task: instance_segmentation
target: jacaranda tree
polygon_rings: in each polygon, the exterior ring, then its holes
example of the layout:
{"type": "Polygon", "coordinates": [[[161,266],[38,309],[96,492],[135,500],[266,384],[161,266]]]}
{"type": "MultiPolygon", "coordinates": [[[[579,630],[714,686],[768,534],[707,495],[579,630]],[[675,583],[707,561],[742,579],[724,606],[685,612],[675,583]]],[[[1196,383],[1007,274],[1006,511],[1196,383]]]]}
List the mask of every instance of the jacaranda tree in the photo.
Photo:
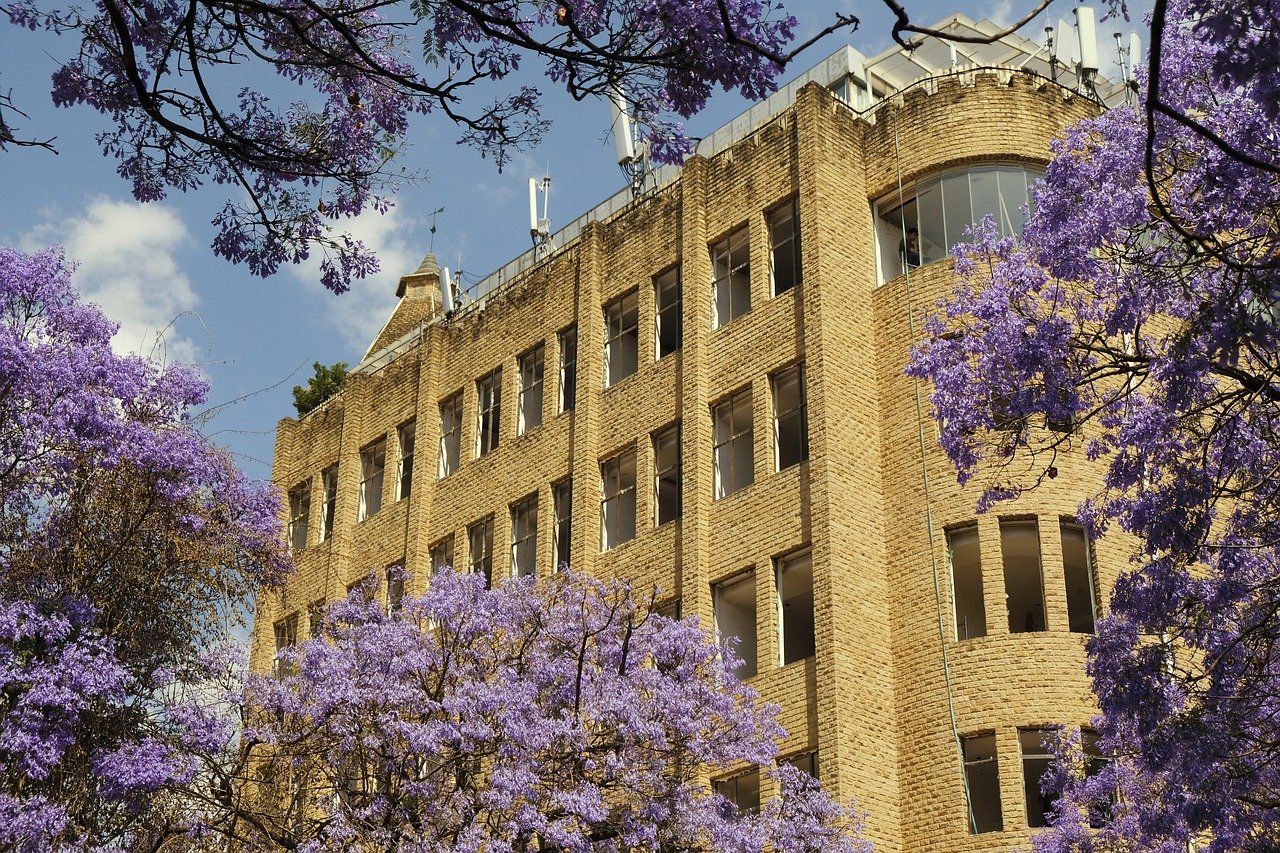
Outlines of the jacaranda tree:
{"type": "Polygon", "coordinates": [[[66,261],[56,249],[28,255],[0,247],[0,850],[125,846],[145,822],[149,801],[167,785],[189,781],[195,769],[187,755],[187,681],[206,678],[192,667],[226,635],[249,594],[284,577],[275,493],[243,479],[224,452],[212,448],[184,419],[185,410],[203,400],[204,382],[184,368],[161,369],[138,357],[115,355],[108,344],[115,328],[97,308],[79,303],[66,261]]]}
{"type": "Polygon", "coordinates": [[[479,851],[725,851],[760,853],[768,846],[789,853],[868,853],[870,846],[857,840],[857,820],[831,800],[807,774],[777,760],[781,730],[773,717],[777,710],[732,677],[733,658],[692,621],[676,622],[653,613],[622,584],[597,581],[567,572],[542,580],[513,578],[488,591],[483,576],[443,570],[432,576],[429,592],[387,613],[374,589],[359,589],[321,615],[316,638],[280,652],[275,676],[257,676],[246,685],[246,727],[237,752],[206,767],[210,777],[233,771],[216,786],[230,795],[208,827],[251,849],[479,851]],[[713,790],[708,777],[755,769],[778,782],[781,794],[740,810],[713,790]]]}
{"type": "Polygon", "coordinates": [[[1020,242],[987,232],[956,251],[961,287],[930,325],[910,372],[931,381],[944,447],[963,479],[986,478],[985,506],[1010,498],[1056,472],[1056,456],[1068,449],[1106,462],[1104,487],[1079,509],[1094,536],[1116,527],[1134,535],[1141,548],[1116,586],[1087,658],[1102,712],[1097,725],[1112,763],[1058,766],[1056,781],[1066,786],[1053,831],[1035,839],[1041,851],[1275,851],[1280,832],[1280,298],[1280,7],[1272,0],[1162,0],[1153,6],[1151,59],[1136,108],[1116,109],[1072,128],[1057,144],[1046,179],[1034,193],[1031,217],[1020,242]],[[1046,422],[1074,425],[1070,433],[1046,429],[1046,422]]]}

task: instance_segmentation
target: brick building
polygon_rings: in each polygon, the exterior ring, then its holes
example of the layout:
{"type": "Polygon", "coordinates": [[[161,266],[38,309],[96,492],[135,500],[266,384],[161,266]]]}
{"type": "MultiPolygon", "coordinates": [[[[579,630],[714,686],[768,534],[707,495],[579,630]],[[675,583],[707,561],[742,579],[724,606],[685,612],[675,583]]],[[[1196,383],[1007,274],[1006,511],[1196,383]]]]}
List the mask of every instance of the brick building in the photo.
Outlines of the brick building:
{"type": "MultiPolygon", "coordinates": [[[[253,663],[267,669],[275,647],[307,637],[308,611],[394,563],[409,567],[411,592],[424,587],[433,564],[447,563],[499,577],[552,571],[558,563],[663,589],[665,607],[739,638],[744,677],[783,709],[784,754],[814,771],[839,798],[854,796],[868,813],[867,834],[881,851],[978,851],[1022,847],[1044,812],[1036,781],[1044,765],[1041,730],[1053,725],[1083,726],[1095,712],[1082,666],[1099,601],[1124,555],[1090,547],[1071,515],[1100,472],[1078,454],[1059,458],[1059,476],[997,513],[975,517],[976,490],[956,486],[917,386],[903,374],[919,311],[951,289],[944,247],[984,213],[1016,231],[1028,181],[1044,168],[1054,134],[1098,109],[1067,72],[1047,65],[1034,44],[1015,37],[976,47],[930,40],[910,54],[895,49],[871,60],[846,48],[706,140],[683,168],[658,170],[645,194],[620,193],[555,236],[554,249],[528,254],[463,294],[453,312],[442,311],[439,270],[431,257],[400,282],[401,302],[342,393],[302,419],[279,423],[273,478],[289,496],[289,523],[299,571],[285,591],[259,602],[253,663]]],[[[746,770],[717,783],[744,806],[761,795],[759,775],[746,770]]],[[[991,31],[956,15],[938,26],[956,31],[991,31]]]]}

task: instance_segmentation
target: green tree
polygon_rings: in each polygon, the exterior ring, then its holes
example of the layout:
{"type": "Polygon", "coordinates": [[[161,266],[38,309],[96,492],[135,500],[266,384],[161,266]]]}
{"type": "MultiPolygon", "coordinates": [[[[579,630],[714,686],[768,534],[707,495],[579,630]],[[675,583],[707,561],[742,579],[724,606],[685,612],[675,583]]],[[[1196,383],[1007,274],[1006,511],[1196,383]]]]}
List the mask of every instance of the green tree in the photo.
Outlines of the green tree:
{"type": "Polygon", "coordinates": [[[348,375],[348,363],[339,361],[331,366],[326,366],[316,361],[313,365],[315,375],[309,379],[306,386],[297,385],[293,387],[294,405],[299,417],[304,416],[318,407],[342,389],[348,375]]]}

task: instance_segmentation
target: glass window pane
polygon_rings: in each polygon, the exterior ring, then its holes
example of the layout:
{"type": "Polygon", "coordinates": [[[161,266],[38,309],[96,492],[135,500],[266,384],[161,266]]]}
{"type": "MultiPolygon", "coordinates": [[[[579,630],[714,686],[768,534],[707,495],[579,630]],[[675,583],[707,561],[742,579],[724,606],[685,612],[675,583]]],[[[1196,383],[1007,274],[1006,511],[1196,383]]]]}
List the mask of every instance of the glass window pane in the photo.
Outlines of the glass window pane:
{"type": "Polygon", "coordinates": [[[978,527],[975,526],[947,532],[947,540],[951,565],[957,640],[984,636],[986,632],[986,622],[982,572],[979,551],[978,527]]]}
{"type": "Polygon", "coordinates": [[[970,222],[976,222],[987,216],[991,216],[1002,233],[1010,233],[1006,230],[1006,218],[1002,216],[997,183],[997,172],[995,168],[973,169],[969,174],[971,186],[973,208],[970,222]]]}
{"type": "Polygon", "coordinates": [[[946,249],[944,227],[944,218],[940,185],[936,179],[918,187],[916,202],[919,214],[921,263],[928,263],[941,259],[945,254],[946,249]]]}
{"type": "Polygon", "coordinates": [[[998,170],[998,183],[1001,211],[1000,221],[1002,234],[1021,234],[1025,221],[1025,214],[1022,208],[1028,204],[1027,182],[1031,177],[1024,168],[1017,167],[1005,167],[998,170]]]}

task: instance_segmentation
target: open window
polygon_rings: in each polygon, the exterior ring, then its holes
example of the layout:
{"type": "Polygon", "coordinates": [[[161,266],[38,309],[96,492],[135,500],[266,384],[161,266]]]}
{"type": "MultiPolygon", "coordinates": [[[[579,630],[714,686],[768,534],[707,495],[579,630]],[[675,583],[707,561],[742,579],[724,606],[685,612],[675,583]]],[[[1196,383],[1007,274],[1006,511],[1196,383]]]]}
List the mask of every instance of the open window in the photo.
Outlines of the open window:
{"type": "Polygon", "coordinates": [[[1094,633],[1098,613],[1096,571],[1091,544],[1083,528],[1079,524],[1063,521],[1060,526],[1063,558],[1063,565],[1067,597],[1069,629],[1073,632],[1084,633],[1094,633]]]}
{"type": "Polygon", "coordinates": [[[1056,800],[1042,791],[1043,779],[1053,761],[1054,757],[1048,745],[1056,733],[1053,729],[1030,728],[1018,730],[1022,760],[1024,796],[1025,797],[1027,826],[1033,828],[1047,827],[1047,818],[1056,800]]]}
{"type": "Polygon", "coordinates": [[[522,577],[535,574],[536,568],[536,551],[538,496],[536,492],[511,506],[511,572],[513,576],[522,577]]]}
{"type": "Polygon", "coordinates": [[[660,359],[681,349],[682,343],[682,301],[680,268],[678,265],[654,277],[655,309],[655,358],[660,359]]]}
{"type": "Polygon", "coordinates": [[[784,665],[813,656],[815,652],[815,632],[813,578],[811,550],[805,550],[779,558],[775,562],[775,573],[778,613],[779,649],[779,664],[784,665]]]}
{"type": "Polygon", "coordinates": [[[638,294],[634,291],[604,307],[605,333],[604,368],[604,386],[608,388],[625,378],[635,373],[638,367],[638,294]]]}
{"type": "Polygon", "coordinates": [[[632,540],[636,531],[636,453],[634,446],[601,463],[601,550],[606,551],[632,540]]]}
{"type": "Polygon", "coordinates": [[[310,498],[310,482],[304,482],[288,492],[289,509],[288,542],[291,550],[296,552],[306,548],[309,522],[310,498]]]}
{"type": "Polygon", "coordinates": [[[397,485],[397,500],[403,500],[411,497],[412,485],[412,478],[416,427],[416,420],[411,420],[397,428],[397,433],[400,457],[398,462],[397,485]]]}
{"type": "Polygon", "coordinates": [[[802,282],[802,276],[799,211],[797,198],[794,197],[769,211],[767,219],[771,248],[771,264],[773,295],[777,296],[791,289],[802,282]]]}
{"type": "Polygon", "coordinates": [[[571,561],[572,533],[572,479],[568,478],[552,485],[552,492],[554,508],[554,548],[553,563],[556,570],[563,566],[568,566],[571,561]]]}
{"type": "Polygon", "coordinates": [[[714,476],[714,495],[718,500],[751,484],[754,479],[754,455],[751,388],[748,387],[713,406],[714,476]]]}
{"type": "Polygon", "coordinates": [[[760,807],[760,769],[756,767],[745,772],[726,778],[713,780],[713,790],[734,805],[739,815],[759,813],[760,807]]]}
{"type": "Polygon", "coordinates": [[[1000,529],[1005,588],[1010,633],[1037,632],[1046,630],[1040,545],[1037,521],[1032,520],[1000,521],[1000,529]]]}
{"type": "Polygon", "coordinates": [[[432,571],[437,571],[445,567],[454,567],[454,536],[452,533],[431,545],[429,554],[432,571]]]}
{"type": "Polygon", "coordinates": [[[295,612],[289,614],[285,618],[274,623],[274,634],[276,658],[273,664],[274,674],[278,677],[293,674],[294,670],[292,664],[288,664],[280,658],[281,652],[296,645],[298,640],[299,613],[295,612]]]}
{"type": "Polygon", "coordinates": [[[440,441],[438,465],[438,477],[442,478],[447,476],[458,469],[460,459],[462,408],[462,393],[458,392],[440,403],[440,441]]]}
{"type": "Polygon", "coordinates": [[[338,482],[338,466],[335,464],[321,471],[321,479],[323,492],[319,536],[319,542],[325,541],[332,536],[334,528],[338,482]]]}
{"type": "Polygon", "coordinates": [[[559,411],[563,412],[575,409],[576,399],[576,369],[577,331],[575,325],[562,330],[558,335],[559,349],[559,368],[560,378],[559,411]]]}
{"type": "Polygon", "coordinates": [[[682,506],[681,450],[680,425],[676,424],[653,435],[654,471],[654,524],[660,526],[681,517],[682,506]]]}
{"type": "Polygon", "coordinates": [[[498,448],[500,439],[501,381],[501,367],[477,380],[477,418],[476,457],[478,458],[498,448]]]}
{"type": "Polygon", "coordinates": [[[393,615],[399,612],[402,606],[405,593],[405,573],[402,567],[394,565],[387,567],[384,573],[387,612],[393,615]]]}
{"type": "Polygon", "coordinates": [[[361,452],[361,478],[358,511],[358,521],[363,521],[380,511],[382,497],[385,468],[386,446],[386,439],[383,438],[365,447],[361,452]]]}
{"type": "Polygon", "coordinates": [[[751,309],[749,233],[747,226],[743,226],[710,247],[713,274],[712,293],[712,315],[711,326],[713,330],[728,324],[732,320],[751,309]]]}
{"type": "Polygon", "coordinates": [[[807,460],[809,455],[804,369],[803,364],[796,364],[771,376],[775,430],[775,464],[778,471],[807,460]]]}
{"type": "Polygon", "coordinates": [[[492,570],[494,516],[490,515],[468,527],[468,541],[470,556],[470,572],[484,575],[486,588],[491,587],[493,579],[492,570]]]}
{"type": "Polygon", "coordinates": [[[961,738],[969,818],[970,833],[976,834],[1003,831],[1003,823],[995,733],[987,732],[961,738]]]}
{"type": "Polygon", "coordinates": [[[741,661],[733,673],[739,680],[754,676],[757,671],[756,606],[755,593],[755,572],[751,570],[713,586],[713,605],[716,628],[721,637],[737,639],[736,652],[741,661]]]}
{"type": "Polygon", "coordinates": [[[540,344],[519,357],[520,386],[518,403],[517,432],[522,435],[542,424],[544,373],[544,345],[540,344]]]}
{"type": "Polygon", "coordinates": [[[976,524],[946,532],[948,553],[951,569],[953,598],[957,641],[986,635],[986,620],[982,570],[980,556],[978,530],[976,524]]]}
{"type": "Polygon", "coordinates": [[[990,215],[1001,235],[1021,234],[1025,219],[1023,208],[1028,204],[1028,184],[1042,176],[1042,171],[1020,165],[985,164],[947,171],[918,180],[876,202],[874,221],[881,282],[897,277],[908,269],[945,259],[954,245],[965,240],[964,231],[969,226],[990,215]]]}

